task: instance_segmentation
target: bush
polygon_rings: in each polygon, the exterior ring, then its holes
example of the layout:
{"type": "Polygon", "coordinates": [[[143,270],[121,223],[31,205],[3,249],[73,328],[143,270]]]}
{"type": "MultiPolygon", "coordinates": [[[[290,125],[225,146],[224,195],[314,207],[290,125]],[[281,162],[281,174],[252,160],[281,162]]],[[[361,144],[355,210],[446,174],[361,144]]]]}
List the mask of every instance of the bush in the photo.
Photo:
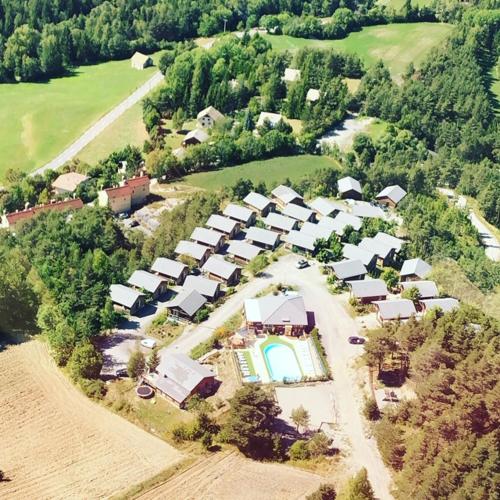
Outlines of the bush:
{"type": "Polygon", "coordinates": [[[322,456],[328,454],[330,450],[330,446],[332,441],[325,433],[320,431],[320,432],[315,433],[307,443],[307,447],[309,452],[311,456],[316,457],[322,456]]]}
{"type": "Polygon", "coordinates": [[[250,261],[247,266],[247,270],[255,277],[259,276],[262,272],[269,264],[269,260],[265,254],[259,254],[250,261]]]}
{"type": "Polygon", "coordinates": [[[131,378],[136,379],[140,377],[143,373],[145,369],[146,363],[145,357],[143,353],[138,349],[132,353],[129,359],[127,366],[127,370],[128,374],[131,378]]]}
{"type": "Polygon", "coordinates": [[[311,494],[306,497],[306,500],[335,500],[336,496],[336,493],[333,485],[328,483],[324,483],[326,484],[321,484],[318,490],[311,494]]]}
{"type": "Polygon", "coordinates": [[[75,347],[69,361],[68,365],[71,377],[75,380],[84,379],[94,379],[98,378],[103,364],[103,358],[101,353],[89,342],[75,347]]]}
{"type": "Polygon", "coordinates": [[[327,360],[326,352],[321,342],[321,337],[317,328],[314,328],[311,332],[311,337],[318,353],[320,357],[324,370],[330,380],[331,377],[331,372],[329,364],[327,360]]]}
{"type": "Polygon", "coordinates": [[[310,455],[307,441],[303,440],[296,440],[290,447],[288,451],[289,458],[292,460],[304,460],[309,459],[310,455]]]}
{"type": "Polygon", "coordinates": [[[200,323],[208,319],[209,315],[209,311],[205,306],[197,311],[194,317],[194,322],[196,323],[200,323]]]}
{"type": "Polygon", "coordinates": [[[370,398],[365,401],[364,409],[363,411],[364,415],[368,420],[373,421],[379,420],[380,416],[380,412],[377,403],[374,398],[370,398]]]}
{"type": "Polygon", "coordinates": [[[107,389],[105,383],[101,380],[80,379],[80,387],[87,397],[94,399],[102,399],[106,395],[107,389]]]}

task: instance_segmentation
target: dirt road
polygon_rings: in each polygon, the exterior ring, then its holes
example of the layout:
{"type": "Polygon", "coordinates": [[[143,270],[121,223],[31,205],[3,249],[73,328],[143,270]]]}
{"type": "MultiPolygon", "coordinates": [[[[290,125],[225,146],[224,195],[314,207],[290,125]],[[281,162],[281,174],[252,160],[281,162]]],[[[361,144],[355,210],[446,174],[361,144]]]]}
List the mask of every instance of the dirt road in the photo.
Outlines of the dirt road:
{"type": "Polygon", "coordinates": [[[236,453],[217,453],[207,458],[203,458],[187,470],[137,498],[141,500],[181,499],[186,500],[262,500],[290,500],[302,498],[316,489],[322,481],[321,477],[315,474],[279,464],[274,464],[255,462],[247,459],[236,453]]]}
{"type": "Polygon", "coordinates": [[[17,499],[93,499],[109,497],[156,474],[181,460],[183,455],[165,442],[151,435],[106,409],[92,402],[76,389],[55,365],[44,345],[36,340],[10,347],[0,353],[0,465],[9,481],[0,483],[0,498],[17,499]]]}
{"type": "Polygon", "coordinates": [[[96,122],[75,141],[55,158],[43,166],[35,170],[31,175],[40,174],[47,170],[57,169],[73,158],[85,147],[126,111],[138,102],[163,81],[163,77],[162,73],[158,71],[148,80],[138,88],[129,96],[96,122]]]}
{"type": "Polygon", "coordinates": [[[369,478],[377,497],[383,500],[393,498],[390,492],[392,480],[389,472],[382,460],[374,439],[367,435],[362,415],[363,394],[358,384],[354,363],[362,353],[362,347],[349,344],[346,339],[352,335],[360,335],[358,324],[350,317],[339,298],[329,293],[325,285],[325,278],[316,264],[302,270],[297,270],[295,264],[299,258],[294,255],[287,255],[268,268],[265,276],[252,281],[240,292],[231,298],[211,316],[209,320],[200,325],[188,328],[178,340],[166,349],[175,349],[188,353],[194,346],[208,338],[214,329],[222,324],[243,306],[244,299],[253,297],[271,284],[278,283],[296,285],[303,295],[307,309],[314,311],[317,325],[323,337],[323,341],[334,376],[333,387],[340,438],[349,454],[348,461],[353,474],[362,467],[366,467],[369,478]]]}

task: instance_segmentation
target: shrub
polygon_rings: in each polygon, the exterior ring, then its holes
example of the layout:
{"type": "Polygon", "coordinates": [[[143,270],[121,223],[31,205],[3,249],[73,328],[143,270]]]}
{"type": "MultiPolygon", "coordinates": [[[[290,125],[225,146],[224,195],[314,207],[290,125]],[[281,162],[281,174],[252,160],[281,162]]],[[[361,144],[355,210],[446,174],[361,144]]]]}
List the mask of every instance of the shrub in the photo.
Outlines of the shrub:
{"type": "Polygon", "coordinates": [[[324,370],[330,380],[331,377],[331,372],[329,364],[327,360],[326,352],[321,342],[321,337],[317,328],[314,328],[311,332],[311,337],[318,353],[320,357],[324,370]]]}
{"type": "Polygon", "coordinates": [[[320,485],[319,489],[306,497],[306,500],[335,500],[336,497],[336,493],[333,485],[329,483],[325,483],[320,485]]]}
{"type": "Polygon", "coordinates": [[[289,456],[291,460],[305,460],[310,457],[310,453],[308,447],[308,442],[304,440],[296,440],[290,447],[288,451],[289,456]]]}
{"type": "Polygon", "coordinates": [[[208,319],[209,315],[209,311],[205,306],[197,311],[194,317],[194,322],[196,323],[200,323],[208,319]]]}
{"type": "Polygon", "coordinates": [[[131,378],[136,379],[140,377],[143,373],[146,365],[145,355],[138,349],[132,353],[129,359],[127,366],[127,370],[128,374],[131,378]]]}
{"type": "Polygon", "coordinates": [[[101,380],[80,379],[80,386],[82,390],[86,396],[95,399],[102,399],[106,395],[107,389],[105,383],[101,380]]]}
{"type": "Polygon", "coordinates": [[[371,421],[375,421],[379,419],[380,417],[380,412],[377,403],[374,398],[370,398],[365,401],[365,403],[363,413],[366,418],[371,421]]]}
{"type": "Polygon", "coordinates": [[[79,345],[74,349],[69,361],[68,365],[71,376],[73,380],[86,379],[95,379],[99,376],[103,363],[102,355],[90,342],[79,345]]]}
{"type": "Polygon", "coordinates": [[[332,441],[325,433],[320,431],[314,434],[311,439],[307,442],[307,447],[311,456],[316,457],[328,454],[332,441]]]}

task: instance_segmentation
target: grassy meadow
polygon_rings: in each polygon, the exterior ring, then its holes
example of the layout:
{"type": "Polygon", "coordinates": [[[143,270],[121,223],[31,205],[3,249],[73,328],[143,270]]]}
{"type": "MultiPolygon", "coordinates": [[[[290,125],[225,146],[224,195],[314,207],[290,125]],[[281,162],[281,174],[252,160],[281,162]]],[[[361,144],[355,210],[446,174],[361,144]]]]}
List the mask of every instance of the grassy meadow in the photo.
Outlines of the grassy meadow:
{"type": "MultiPolygon", "coordinates": [[[[49,161],[75,140],[90,126],[103,115],[124,99],[158,70],[154,67],[141,71],[131,69],[129,59],[75,68],[71,76],[62,77],[41,83],[0,84],[0,180],[9,167],[24,171],[31,171],[49,161]]],[[[113,134],[110,136],[110,146],[113,150],[115,146],[113,134]]],[[[91,151],[85,158],[90,158],[91,151]]]]}
{"type": "Polygon", "coordinates": [[[321,40],[297,38],[284,35],[263,35],[275,49],[295,51],[304,47],[327,48],[357,54],[368,66],[381,59],[386,63],[392,74],[396,78],[403,73],[408,64],[412,62],[417,65],[421,62],[430,49],[443,41],[452,29],[451,25],[440,23],[408,23],[406,24],[393,24],[367,27],[358,32],[354,32],[344,39],[338,40],[321,40]]]}
{"type": "Polygon", "coordinates": [[[244,178],[250,179],[255,183],[263,181],[269,186],[282,182],[287,178],[293,181],[298,181],[306,175],[313,172],[318,169],[337,165],[335,160],[326,156],[300,155],[299,156],[279,157],[266,160],[255,161],[240,165],[221,169],[214,171],[197,173],[187,176],[183,179],[183,183],[193,187],[214,191],[226,186],[233,186],[239,178],[244,178]]]}

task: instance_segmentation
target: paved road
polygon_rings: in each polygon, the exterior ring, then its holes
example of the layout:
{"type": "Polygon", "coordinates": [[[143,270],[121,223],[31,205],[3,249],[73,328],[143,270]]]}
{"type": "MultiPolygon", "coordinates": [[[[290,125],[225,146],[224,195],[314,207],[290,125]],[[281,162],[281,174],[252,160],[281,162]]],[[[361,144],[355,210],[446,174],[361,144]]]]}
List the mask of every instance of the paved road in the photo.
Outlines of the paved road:
{"type": "MultiPolygon", "coordinates": [[[[488,228],[479,218],[471,208],[469,211],[469,218],[474,227],[476,228],[479,233],[481,242],[485,248],[485,253],[487,257],[496,262],[500,262],[500,243],[493,233],[488,228]]],[[[438,191],[454,202],[458,208],[466,210],[467,204],[467,200],[465,196],[459,195],[457,196],[454,190],[445,188],[438,188],[438,191]]]]}
{"type": "Polygon", "coordinates": [[[85,147],[126,111],[140,100],[163,81],[163,75],[158,70],[153,76],[113,109],[101,118],[60,154],[56,158],[34,171],[32,175],[40,174],[49,169],[57,169],[73,158],[85,147]]]}

